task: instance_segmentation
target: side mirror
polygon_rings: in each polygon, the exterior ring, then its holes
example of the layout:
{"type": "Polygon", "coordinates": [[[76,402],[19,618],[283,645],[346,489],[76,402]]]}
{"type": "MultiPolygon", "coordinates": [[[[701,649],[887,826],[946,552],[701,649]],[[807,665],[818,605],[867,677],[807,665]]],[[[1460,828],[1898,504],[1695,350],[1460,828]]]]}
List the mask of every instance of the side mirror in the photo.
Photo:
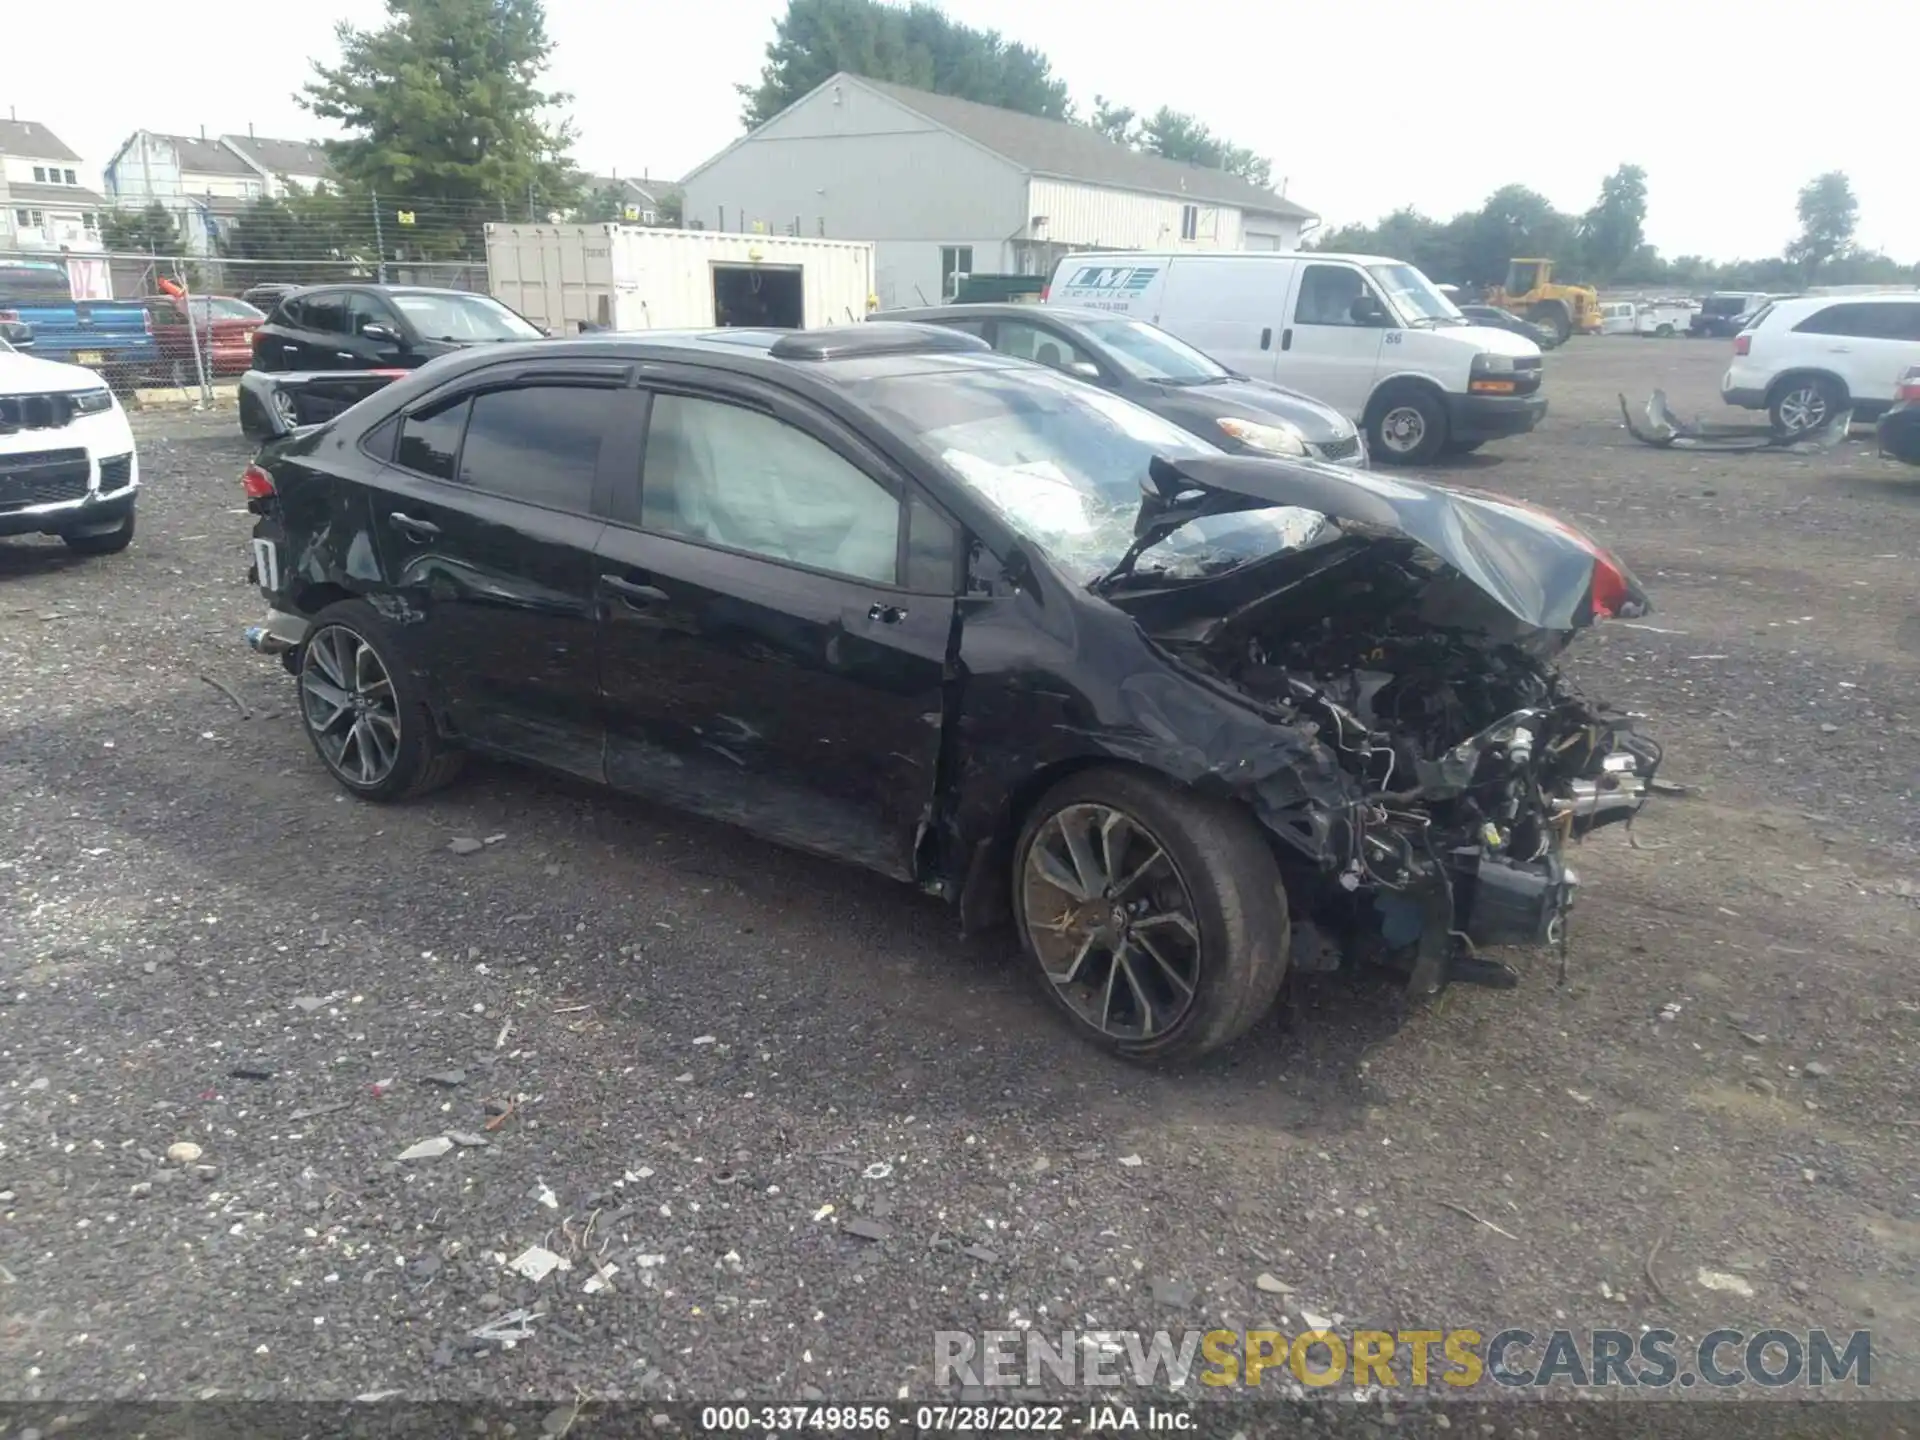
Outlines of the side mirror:
{"type": "Polygon", "coordinates": [[[391,327],[375,322],[363,324],[360,333],[366,339],[379,343],[397,345],[401,343],[400,337],[391,327]]]}
{"type": "Polygon", "coordinates": [[[1354,299],[1349,308],[1349,317],[1356,325],[1373,327],[1382,326],[1387,323],[1386,313],[1376,298],[1369,294],[1362,294],[1354,299]]]}
{"type": "Polygon", "coordinates": [[[1101,378],[1101,373],[1097,365],[1091,362],[1083,360],[1069,362],[1065,367],[1065,372],[1081,379],[1098,382],[1101,378]]]}

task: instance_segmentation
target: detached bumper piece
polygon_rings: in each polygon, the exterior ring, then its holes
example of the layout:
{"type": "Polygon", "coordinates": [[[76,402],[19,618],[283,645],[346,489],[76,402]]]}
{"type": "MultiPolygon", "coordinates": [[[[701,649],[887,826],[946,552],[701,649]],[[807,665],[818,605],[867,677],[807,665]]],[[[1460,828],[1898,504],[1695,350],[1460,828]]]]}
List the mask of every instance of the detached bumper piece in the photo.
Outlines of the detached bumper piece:
{"type": "Polygon", "coordinates": [[[1852,422],[1852,410],[1839,411],[1820,426],[1801,434],[1779,434],[1770,423],[1721,423],[1682,420],[1670,408],[1663,390],[1654,390],[1638,422],[1624,395],[1619,396],[1624,423],[1635,439],[1654,448],[1692,450],[1733,451],[1780,449],[1800,453],[1817,453],[1833,449],[1846,439],[1852,422]]]}

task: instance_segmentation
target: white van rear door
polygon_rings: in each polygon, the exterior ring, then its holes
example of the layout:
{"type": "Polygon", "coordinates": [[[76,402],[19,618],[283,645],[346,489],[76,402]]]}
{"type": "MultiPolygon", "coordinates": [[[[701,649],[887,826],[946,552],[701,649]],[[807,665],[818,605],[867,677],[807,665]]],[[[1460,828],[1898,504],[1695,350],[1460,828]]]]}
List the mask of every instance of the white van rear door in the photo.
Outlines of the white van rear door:
{"type": "Polygon", "coordinates": [[[1216,259],[1204,256],[1181,256],[1171,262],[1156,314],[1146,317],[1229,368],[1253,378],[1271,381],[1282,344],[1292,281],[1300,266],[1290,258],[1258,259],[1216,259]]]}
{"type": "Polygon", "coordinates": [[[1273,378],[1279,383],[1318,399],[1358,422],[1371,394],[1386,330],[1378,326],[1358,323],[1350,314],[1354,300],[1370,293],[1387,314],[1392,313],[1360,269],[1338,262],[1309,262],[1302,264],[1289,330],[1273,378]]]}

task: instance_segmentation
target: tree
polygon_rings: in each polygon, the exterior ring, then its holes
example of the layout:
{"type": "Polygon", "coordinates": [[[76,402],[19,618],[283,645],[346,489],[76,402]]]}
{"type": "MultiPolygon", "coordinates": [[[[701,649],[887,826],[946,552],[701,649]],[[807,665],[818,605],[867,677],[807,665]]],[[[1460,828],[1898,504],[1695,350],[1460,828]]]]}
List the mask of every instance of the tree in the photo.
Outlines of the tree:
{"type": "Polygon", "coordinates": [[[1645,171],[1637,165],[1623,164],[1603,181],[1598,201],[1582,218],[1581,239],[1585,262],[1590,278],[1598,284],[1611,280],[1634,258],[1643,245],[1647,200],[1645,171]]]}
{"type": "Polygon", "coordinates": [[[1246,148],[1234,145],[1211,132],[1208,127],[1192,116],[1163,106],[1141,125],[1139,148],[1171,160],[1225,171],[1237,175],[1262,188],[1269,188],[1271,183],[1271,162],[1246,148]]]}
{"type": "MultiPolygon", "coordinates": [[[[539,88],[551,52],[541,0],[385,0],[390,19],[379,29],[359,30],[342,21],[336,30],[342,59],[332,68],[315,62],[316,79],[305,86],[300,102],[314,115],[341,123],[350,138],[325,143],[330,161],[349,186],[387,196],[436,202],[433,212],[472,229],[483,219],[566,211],[577,201],[576,173],[566,154],[574,136],[570,122],[546,118],[571,97],[539,88]]],[[[442,248],[414,235],[414,252],[442,248]]]]}
{"type": "Polygon", "coordinates": [[[1801,269],[1806,282],[1810,283],[1829,261],[1847,254],[1851,249],[1857,224],[1858,206],[1847,175],[1840,171],[1831,171],[1816,177],[1800,190],[1796,206],[1802,232],[1787,248],[1786,259],[1801,269]]]}
{"type": "Polygon", "coordinates": [[[135,253],[164,256],[177,256],[184,250],[175,217],[159,201],[153,201],[143,210],[115,210],[106,212],[101,219],[102,244],[110,253],[135,253]]]}
{"type": "Polygon", "coordinates": [[[766,46],[766,61],[757,84],[736,86],[744,101],[742,120],[748,129],[764,123],[840,71],[1054,119],[1068,119],[1071,112],[1065,82],[1053,76],[1048,60],[1035,49],[1006,41],[998,32],[976,30],[953,21],[934,5],[918,0],[904,7],[873,0],[789,0],[786,14],[776,21],[775,38],[766,46]]]}

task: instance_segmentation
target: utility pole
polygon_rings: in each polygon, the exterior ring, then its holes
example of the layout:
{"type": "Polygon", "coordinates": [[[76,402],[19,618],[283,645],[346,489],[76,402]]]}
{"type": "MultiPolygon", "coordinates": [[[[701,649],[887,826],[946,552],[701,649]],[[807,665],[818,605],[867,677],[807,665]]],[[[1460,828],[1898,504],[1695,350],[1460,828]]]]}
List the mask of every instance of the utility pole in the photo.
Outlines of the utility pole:
{"type": "Polygon", "coordinates": [[[377,277],[380,284],[386,284],[386,261],[380,203],[377,191],[371,192],[372,214],[378,259],[377,277]]]}

